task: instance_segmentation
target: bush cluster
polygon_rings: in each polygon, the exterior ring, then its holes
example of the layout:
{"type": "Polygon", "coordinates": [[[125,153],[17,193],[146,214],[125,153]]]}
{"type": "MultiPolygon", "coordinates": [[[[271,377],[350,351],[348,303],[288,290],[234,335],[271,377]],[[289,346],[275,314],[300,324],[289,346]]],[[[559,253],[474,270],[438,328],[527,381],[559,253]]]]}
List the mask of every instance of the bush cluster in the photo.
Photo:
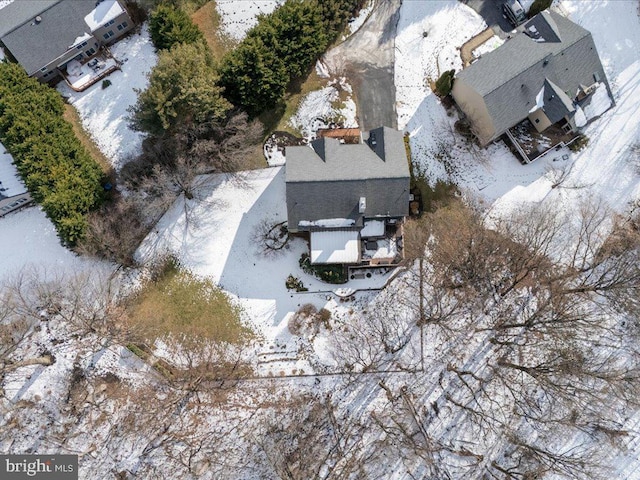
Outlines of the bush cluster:
{"type": "Polygon", "coordinates": [[[436,94],[441,97],[445,97],[450,94],[452,88],[455,75],[455,70],[448,70],[443,73],[438,79],[435,84],[436,90],[436,94]]]}
{"type": "Polygon", "coordinates": [[[299,267],[306,273],[312,275],[327,283],[336,284],[341,284],[346,283],[348,279],[347,276],[346,269],[343,265],[333,264],[326,265],[322,264],[315,265],[311,264],[310,258],[307,253],[303,253],[299,260],[299,267]]]}
{"type": "Polygon", "coordinates": [[[33,198],[37,201],[54,224],[62,241],[71,246],[84,236],[87,224],[86,214],[100,205],[103,199],[103,174],[99,166],[91,157],[74,134],[71,125],[63,119],[64,103],[58,92],[28,77],[20,65],[10,63],[0,63],[0,138],[13,157],[18,170],[33,198]]]}
{"type": "Polygon", "coordinates": [[[338,0],[329,2],[320,0],[289,0],[269,15],[260,16],[258,24],[249,32],[244,40],[222,60],[220,85],[225,88],[225,95],[230,102],[244,109],[252,115],[256,115],[277,105],[284,95],[287,87],[293,80],[303,76],[343,28],[350,15],[363,5],[363,0],[338,0]]]}

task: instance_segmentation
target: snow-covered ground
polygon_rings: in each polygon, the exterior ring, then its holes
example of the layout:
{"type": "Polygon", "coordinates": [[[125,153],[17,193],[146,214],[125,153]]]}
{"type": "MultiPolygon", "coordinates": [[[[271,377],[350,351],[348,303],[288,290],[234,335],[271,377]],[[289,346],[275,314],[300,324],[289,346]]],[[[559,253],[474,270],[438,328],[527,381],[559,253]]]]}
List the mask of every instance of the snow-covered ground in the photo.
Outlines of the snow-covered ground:
{"type": "MultiPolygon", "coordinates": [[[[365,22],[370,14],[373,10],[374,4],[374,0],[369,0],[365,5],[359,12],[357,17],[351,19],[348,24],[348,33],[351,34],[355,33],[365,22]]],[[[346,39],[346,35],[343,39],[346,39]]]]}
{"type": "Polygon", "coordinates": [[[78,111],[83,125],[100,149],[111,161],[117,170],[128,160],[139,153],[144,135],[128,128],[128,109],[137,102],[137,90],[144,90],[148,82],[147,75],[158,60],[145,23],[140,33],[133,34],[109,48],[116,59],[123,62],[122,69],[111,74],[107,78],[112,84],[104,90],[100,81],[83,92],[75,92],[63,81],[58,84],[58,89],[78,111]]]}
{"type": "Polygon", "coordinates": [[[2,252],[0,256],[0,283],[10,279],[26,269],[36,268],[41,276],[61,274],[63,272],[74,272],[89,271],[100,268],[106,268],[105,273],[110,267],[105,263],[78,256],[61,245],[53,225],[40,208],[35,205],[0,218],[0,240],[2,252]]]}
{"type": "Polygon", "coordinates": [[[7,197],[21,194],[26,192],[26,187],[19,176],[11,155],[6,150],[3,144],[0,142],[0,199],[2,196],[7,197]]]}
{"type": "MultiPolygon", "coordinates": [[[[281,252],[266,253],[256,236],[263,224],[275,225],[286,220],[284,168],[278,167],[246,172],[240,180],[221,175],[208,176],[201,187],[210,193],[205,200],[185,202],[183,198],[178,199],[139,248],[137,256],[143,261],[149,261],[167,252],[175,254],[183,265],[197,274],[211,278],[222,288],[240,301],[253,327],[263,334],[268,345],[276,344],[296,352],[296,339],[288,332],[288,319],[304,304],[314,304],[318,309],[325,307],[335,310],[336,304],[332,291],[338,288],[365,289],[382,287],[388,278],[387,274],[375,275],[371,278],[351,280],[345,285],[329,285],[303,272],[298,263],[302,254],[309,251],[305,241],[293,238],[281,252]],[[309,291],[298,293],[286,289],[285,282],[290,274],[300,279],[309,291]]],[[[302,367],[298,364],[292,364],[296,370],[302,367]]]]}
{"type": "Polygon", "coordinates": [[[284,0],[216,0],[216,7],[221,19],[221,24],[225,34],[236,40],[242,40],[248,31],[257,24],[257,16],[261,14],[267,14],[272,12],[278,6],[284,2],[284,0]]]}
{"type": "MultiPolygon", "coordinates": [[[[289,123],[302,134],[305,139],[310,140],[315,139],[317,130],[321,128],[326,128],[332,123],[340,123],[346,128],[358,127],[356,112],[356,105],[352,97],[352,89],[345,77],[329,80],[324,88],[311,92],[303,98],[296,113],[291,118],[289,123]],[[340,101],[340,91],[347,96],[344,101],[340,101]]],[[[319,72],[324,70],[318,67],[319,72]]]]}

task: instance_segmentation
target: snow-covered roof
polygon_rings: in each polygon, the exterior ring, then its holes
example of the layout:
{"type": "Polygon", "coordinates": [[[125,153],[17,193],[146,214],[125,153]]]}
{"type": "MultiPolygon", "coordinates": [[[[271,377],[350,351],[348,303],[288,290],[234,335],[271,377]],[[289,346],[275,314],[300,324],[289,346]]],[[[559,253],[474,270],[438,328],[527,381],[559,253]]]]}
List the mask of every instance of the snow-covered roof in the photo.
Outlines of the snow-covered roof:
{"type": "Polygon", "coordinates": [[[326,230],[324,231],[311,232],[310,236],[311,250],[311,263],[316,264],[355,263],[359,262],[360,258],[360,243],[358,230],[326,230]]]}
{"type": "Polygon", "coordinates": [[[329,228],[350,227],[355,225],[355,220],[351,219],[341,218],[333,218],[331,219],[322,219],[315,221],[300,221],[298,226],[311,227],[320,227],[329,228]]]}
{"type": "Polygon", "coordinates": [[[384,236],[385,232],[385,222],[381,220],[368,220],[364,222],[364,228],[360,232],[361,237],[365,238],[370,237],[377,237],[384,236]]]}
{"type": "Polygon", "coordinates": [[[96,30],[106,23],[120,15],[124,11],[117,0],[102,0],[91,13],[84,17],[84,20],[92,31],[96,30]]]}

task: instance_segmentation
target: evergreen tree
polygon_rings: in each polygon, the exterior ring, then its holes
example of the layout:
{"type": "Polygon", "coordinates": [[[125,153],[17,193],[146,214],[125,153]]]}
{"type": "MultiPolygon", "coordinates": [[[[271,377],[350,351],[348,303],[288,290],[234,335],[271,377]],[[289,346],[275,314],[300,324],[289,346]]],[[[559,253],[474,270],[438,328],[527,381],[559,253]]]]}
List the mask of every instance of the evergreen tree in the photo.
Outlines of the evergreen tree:
{"type": "Polygon", "coordinates": [[[10,63],[0,63],[0,139],[13,156],[17,168],[32,196],[43,208],[56,227],[61,239],[71,246],[83,237],[86,227],[85,214],[96,208],[102,201],[102,171],[76,138],[71,126],[63,118],[64,104],[58,92],[29,77],[19,65],[10,63]]]}
{"type": "Polygon", "coordinates": [[[150,35],[155,46],[158,50],[167,50],[180,43],[186,43],[191,44],[200,42],[204,40],[203,34],[184,11],[169,5],[159,5],[152,13],[150,17],[149,24],[150,35]]]}
{"type": "Polygon", "coordinates": [[[160,52],[157,64],[150,74],[148,89],[139,93],[138,100],[132,111],[132,128],[154,134],[160,134],[184,122],[214,122],[223,120],[231,106],[222,96],[222,91],[218,84],[218,74],[213,61],[204,44],[177,44],[169,50],[160,52]]]}

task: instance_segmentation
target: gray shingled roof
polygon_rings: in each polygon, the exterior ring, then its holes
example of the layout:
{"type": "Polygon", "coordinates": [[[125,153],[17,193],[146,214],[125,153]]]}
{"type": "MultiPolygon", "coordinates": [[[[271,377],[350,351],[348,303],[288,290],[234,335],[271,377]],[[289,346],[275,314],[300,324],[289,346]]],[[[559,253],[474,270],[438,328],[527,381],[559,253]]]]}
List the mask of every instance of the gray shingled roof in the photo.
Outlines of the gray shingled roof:
{"type": "Polygon", "coordinates": [[[0,10],[0,38],[33,18],[61,0],[15,0],[0,10]]]}
{"type": "Polygon", "coordinates": [[[484,55],[477,61],[457,74],[457,77],[463,79],[468,83],[481,95],[486,95],[550,56],[555,56],[584,37],[590,35],[588,31],[564,17],[553,12],[544,11],[518,28],[518,33],[497,49],[484,55]],[[540,41],[524,33],[530,26],[535,26],[541,37],[550,41],[540,41]],[[558,36],[562,41],[557,41],[558,36]]]}
{"type": "Polygon", "coordinates": [[[286,182],[355,180],[379,178],[396,178],[409,177],[408,165],[402,132],[386,127],[381,127],[370,131],[368,135],[362,135],[366,143],[356,144],[342,144],[335,138],[324,138],[313,141],[310,146],[294,146],[286,148],[286,182]]]}
{"type": "Polygon", "coordinates": [[[555,123],[559,121],[567,115],[575,112],[575,108],[571,99],[560,88],[548,79],[545,78],[543,96],[543,110],[551,123],[555,123]]]}
{"type": "Polygon", "coordinates": [[[456,76],[482,96],[494,129],[493,137],[480,139],[485,143],[496,138],[528,116],[536,101],[536,96],[543,86],[546,78],[570,99],[575,97],[581,84],[590,86],[595,80],[594,74],[609,87],[594,42],[589,32],[561,15],[545,11],[518,28],[518,33],[499,48],[485,55],[456,76]]]}
{"type": "MultiPolygon", "coordinates": [[[[39,69],[66,52],[75,42],[77,38],[89,33],[90,30],[84,19],[96,6],[96,0],[63,0],[55,3],[45,10],[38,13],[42,20],[38,23],[28,21],[2,38],[2,41],[19,63],[24,67],[28,74],[33,74],[39,69]]],[[[30,0],[15,0],[21,4],[32,1],[30,0]]],[[[7,9],[14,4],[10,4],[7,9]]]]}

